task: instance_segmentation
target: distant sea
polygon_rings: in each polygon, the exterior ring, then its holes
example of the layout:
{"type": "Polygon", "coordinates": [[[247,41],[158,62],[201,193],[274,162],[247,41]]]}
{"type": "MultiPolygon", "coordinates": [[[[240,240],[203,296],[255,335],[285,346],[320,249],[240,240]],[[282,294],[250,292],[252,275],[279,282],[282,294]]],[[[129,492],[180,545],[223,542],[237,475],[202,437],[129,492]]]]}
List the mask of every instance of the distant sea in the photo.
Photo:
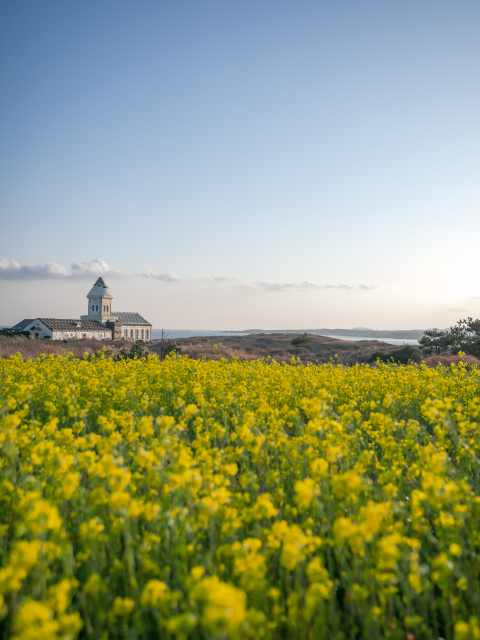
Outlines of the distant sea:
{"type": "MultiPolygon", "coordinates": [[[[260,333],[274,333],[282,331],[267,330],[263,331],[258,330],[246,331],[220,331],[198,330],[184,330],[164,329],[165,336],[170,339],[181,338],[206,337],[217,336],[221,337],[236,336],[242,336],[260,333]]],[[[317,329],[314,334],[337,339],[351,341],[374,340],[394,345],[401,345],[405,344],[418,345],[418,339],[381,337],[363,336],[354,335],[356,336],[334,334],[330,333],[319,333],[317,329]]],[[[152,329],[152,339],[161,339],[161,330],[152,329]]],[[[303,331],[293,330],[288,330],[294,333],[303,333],[303,331]]]]}
{"type": "MultiPolygon", "coordinates": [[[[164,332],[167,339],[195,337],[224,336],[242,336],[247,335],[250,333],[258,333],[255,331],[250,332],[246,331],[233,332],[235,331],[221,331],[199,330],[183,330],[165,329],[164,332]]],[[[160,339],[161,337],[162,330],[152,329],[152,339],[160,339]]]]}

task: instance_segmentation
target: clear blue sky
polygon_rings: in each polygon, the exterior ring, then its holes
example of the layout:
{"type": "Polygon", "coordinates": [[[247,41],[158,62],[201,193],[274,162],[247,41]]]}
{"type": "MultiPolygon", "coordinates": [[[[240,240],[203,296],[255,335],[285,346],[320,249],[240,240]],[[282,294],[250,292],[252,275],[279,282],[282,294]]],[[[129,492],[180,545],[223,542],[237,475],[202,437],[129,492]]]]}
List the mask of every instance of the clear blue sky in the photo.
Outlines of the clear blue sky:
{"type": "Polygon", "coordinates": [[[480,3],[476,1],[320,1],[102,0],[3,0],[0,6],[0,286],[0,325],[35,316],[76,317],[86,312],[86,294],[98,273],[105,273],[117,309],[141,311],[157,327],[234,329],[374,326],[390,329],[449,325],[462,315],[480,316],[480,190],[480,3]]]}

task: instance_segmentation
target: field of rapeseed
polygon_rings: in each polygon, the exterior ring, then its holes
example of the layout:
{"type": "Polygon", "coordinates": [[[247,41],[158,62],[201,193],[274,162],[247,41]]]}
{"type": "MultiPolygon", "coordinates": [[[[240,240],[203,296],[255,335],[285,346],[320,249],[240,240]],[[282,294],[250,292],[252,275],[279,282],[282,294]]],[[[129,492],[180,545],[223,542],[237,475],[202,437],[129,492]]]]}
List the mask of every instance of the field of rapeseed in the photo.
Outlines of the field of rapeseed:
{"type": "Polygon", "coordinates": [[[0,361],[0,637],[14,640],[132,639],[344,639],[467,640],[480,638],[480,489],[480,370],[461,365],[433,370],[417,366],[290,366],[268,361],[193,361],[185,358],[112,361],[102,356],[78,360],[65,355],[24,362],[20,356],[0,361]]]}

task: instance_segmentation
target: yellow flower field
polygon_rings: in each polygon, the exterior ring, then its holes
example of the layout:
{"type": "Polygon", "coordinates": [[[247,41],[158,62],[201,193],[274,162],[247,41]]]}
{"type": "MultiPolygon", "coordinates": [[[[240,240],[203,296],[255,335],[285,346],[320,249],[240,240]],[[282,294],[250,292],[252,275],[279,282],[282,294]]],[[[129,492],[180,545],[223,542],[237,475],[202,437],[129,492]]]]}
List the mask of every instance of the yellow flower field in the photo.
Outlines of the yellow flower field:
{"type": "Polygon", "coordinates": [[[79,360],[66,355],[24,362],[20,356],[0,361],[0,637],[14,640],[132,639],[349,639],[461,640],[480,639],[480,370],[461,364],[433,370],[416,366],[279,365],[273,361],[196,361],[185,358],[113,361],[100,355],[79,360]]]}

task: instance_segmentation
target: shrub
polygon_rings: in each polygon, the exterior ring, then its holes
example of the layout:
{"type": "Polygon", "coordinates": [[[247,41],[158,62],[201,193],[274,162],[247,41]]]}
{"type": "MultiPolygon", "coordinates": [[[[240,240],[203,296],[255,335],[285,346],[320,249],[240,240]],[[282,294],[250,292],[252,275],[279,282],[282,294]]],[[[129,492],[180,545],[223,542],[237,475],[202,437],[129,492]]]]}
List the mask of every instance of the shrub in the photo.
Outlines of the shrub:
{"type": "Polygon", "coordinates": [[[146,344],[143,340],[138,340],[133,343],[129,352],[128,353],[126,349],[122,349],[117,359],[139,359],[148,356],[149,354],[146,344]]]}
{"type": "Polygon", "coordinates": [[[407,364],[410,362],[419,362],[421,359],[421,353],[419,349],[411,345],[405,345],[399,349],[393,350],[389,350],[386,348],[381,348],[371,354],[370,361],[373,362],[379,360],[383,362],[394,362],[400,364],[407,364]]]}
{"type": "Polygon", "coordinates": [[[1,336],[12,337],[16,337],[21,336],[30,337],[30,334],[31,335],[29,331],[13,331],[9,329],[0,329],[0,334],[1,336]]]}
{"type": "Polygon", "coordinates": [[[312,350],[313,346],[313,338],[306,333],[303,334],[296,336],[289,341],[292,346],[297,347],[302,347],[307,349],[312,350]]]}
{"type": "Polygon", "coordinates": [[[177,344],[172,340],[163,340],[161,342],[159,354],[161,360],[164,360],[167,355],[172,354],[179,354],[181,351],[181,347],[177,346],[177,344]]]}

